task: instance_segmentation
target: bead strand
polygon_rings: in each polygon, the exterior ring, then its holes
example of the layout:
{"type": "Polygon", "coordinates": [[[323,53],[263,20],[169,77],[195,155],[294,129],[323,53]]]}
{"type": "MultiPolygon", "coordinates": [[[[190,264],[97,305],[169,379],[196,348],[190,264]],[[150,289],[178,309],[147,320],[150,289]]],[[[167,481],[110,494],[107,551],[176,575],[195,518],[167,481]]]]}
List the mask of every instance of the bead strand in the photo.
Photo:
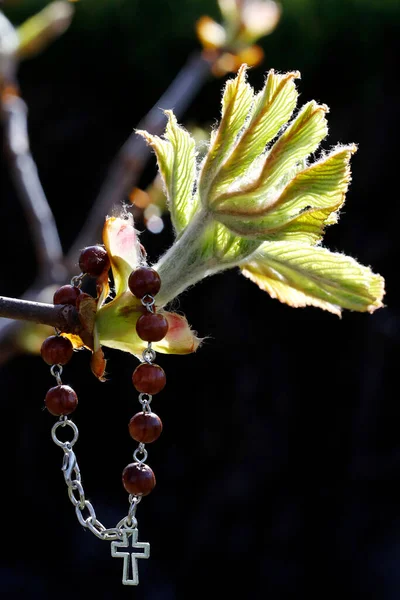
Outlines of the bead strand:
{"type": "MultiPolygon", "coordinates": [[[[50,414],[62,418],[74,412],[78,404],[78,398],[76,393],[73,388],[62,383],[61,376],[63,369],[63,365],[67,364],[71,359],[73,354],[73,346],[70,340],[57,333],[45,339],[41,347],[41,356],[46,363],[51,366],[50,372],[56,379],[57,385],[49,389],[45,397],[45,405],[50,414]]],[[[54,294],[53,299],[53,304],[69,304],[75,306],[78,298],[81,293],[80,287],[83,273],[72,280],[70,285],[65,285],[58,288],[54,294]]]]}
{"type": "MultiPolygon", "coordinates": [[[[51,373],[56,379],[58,385],[49,389],[45,397],[45,406],[52,415],[62,417],[70,414],[77,408],[78,398],[74,390],[69,386],[62,384],[61,380],[62,366],[69,362],[73,354],[73,346],[70,340],[56,331],[56,335],[50,336],[43,341],[41,348],[41,356],[46,363],[51,366],[51,373]]],[[[83,278],[87,275],[96,278],[110,269],[110,261],[107,253],[103,245],[85,247],[80,253],[79,262],[81,273],[71,279],[70,284],[64,285],[57,289],[52,297],[54,305],[63,304],[77,306],[77,302],[82,293],[81,288],[83,278]]]]}
{"type": "Polygon", "coordinates": [[[134,295],[140,299],[147,312],[140,316],[137,322],[136,329],[138,336],[143,340],[148,342],[148,346],[143,352],[143,362],[133,371],[132,380],[135,389],[140,393],[139,400],[142,405],[142,411],[137,413],[131,418],[128,428],[131,437],[140,444],[134,453],[135,462],[131,463],[125,467],[122,476],[123,485],[128,493],[139,497],[147,495],[151,492],[156,483],[154,472],[145,462],[147,455],[144,444],[153,442],[159,438],[163,428],[161,419],[151,411],[150,404],[152,400],[152,396],[158,393],[166,386],[166,376],[164,370],[158,365],[153,363],[156,355],[151,346],[151,342],[157,342],[164,338],[168,331],[168,323],[164,316],[155,312],[155,302],[154,297],[160,289],[161,281],[157,272],[151,268],[140,267],[131,273],[128,282],[129,288],[134,295]],[[140,454],[144,455],[142,459],[137,459],[140,454]]]}

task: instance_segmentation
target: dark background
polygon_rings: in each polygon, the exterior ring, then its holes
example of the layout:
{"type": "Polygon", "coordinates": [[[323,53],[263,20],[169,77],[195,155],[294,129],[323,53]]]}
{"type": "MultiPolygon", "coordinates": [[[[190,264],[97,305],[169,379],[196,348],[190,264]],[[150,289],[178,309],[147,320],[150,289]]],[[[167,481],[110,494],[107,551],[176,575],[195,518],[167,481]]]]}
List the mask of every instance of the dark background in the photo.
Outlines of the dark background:
{"type": "MultiPolygon", "coordinates": [[[[158,356],[167,374],[168,386],[153,402],[164,423],[163,435],[149,450],[149,463],[156,473],[157,487],[138,508],[140,538],[151,542],[151,559],[139,563],[140,587],[124,588],[121,584],[122,559],[112,560],[109,547],[78,525],[60,472],[62,453],[51,441],[50,429],[55,419],[42,410],[44,394],[54,382],[40,357],[21,356],[6,363],[0,370],[2,481],[1,535],[3,552],[0,589],[3,598],[129,598],[152,600],[204,598],[268,598],[272,600],[349,597],[362,600],[398,600],[400,594],[400,413],[398,394],[399,289],[396,264],[398,245],[397,141],[399,97],[396,93],[400,5],[393,0],[285,0],[280,26],[262,42],[267,57],[263,65],[250,71],[249,80],[258,89],[268,68],[302,71],[300,104],[313,99],[330,105],[330,135],[324,146],[355,142],[360,146],[353,160],[353,181],[340,222],[326,233],[325,246],[351,255],[387,279],[386,307],[371,315],[346,312],[341,319],[313,308],[294,310],[272,299],[233,270],[208,279],[181,296],[179,306],[200,336],[209,336],[195,356],[158,356]]],[[[193,22],[203,14],[218,15],[214,1],[81,0],[71,29],[44,53],[21,64],[19,75],[22,93],[30,109],[30,133],[33,153],[66,250],[80,229],[116,151],[197,47],[193,22]]],[[[82,434],[76,447],[87,497],[93,502],[100,521],[111,527],[126,513],[127,498],[120,482],[121,471],[130,460],[134,446],[125,426],[139,406],[129,378],[137,360],[120,352],[107,350],[109,381],[100,385],[89,372],[89,354],[79,353],[65,370],[65,381],[76,389],[81,403],[74,417],[82,434]]],[[[3,162],[1,166],[1,294],[18,296],[33,282],[36,272],[35,259],[22,213],[3,162]]],[[[210,123],[218,119],[222,79],[208,81],[187,112],[183,122],[210,123]]],[[[164,232],[157,236],[145,231],[141,239],[153,260],[173,242],[168,218],[164,232]]],[[[46,1],[6,2],[6,15],[18,24],[46,1]]],[[[140,183],[145,186],[156,172],[153,162],[140,183]]]]}

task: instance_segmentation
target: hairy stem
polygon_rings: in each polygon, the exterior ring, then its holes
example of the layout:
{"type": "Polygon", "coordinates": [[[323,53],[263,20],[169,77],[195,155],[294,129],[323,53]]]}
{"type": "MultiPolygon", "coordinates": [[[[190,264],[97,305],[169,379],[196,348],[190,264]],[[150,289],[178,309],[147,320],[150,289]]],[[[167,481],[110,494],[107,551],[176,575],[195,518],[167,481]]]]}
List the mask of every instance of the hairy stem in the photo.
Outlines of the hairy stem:
{"type": "Polygon", "coordinates": [[[154,267],[161,277],[162,286],[157,296],[157,304],[163,306],[172,300],[187,288],[200,280],[205,276],[215,272],[215,260],[212,254],[212,249],[206,244],[207,229],[211,222],[211,217],[205,210],[201,210],[192,220],[182,235],[160,259],[154,267]]]}

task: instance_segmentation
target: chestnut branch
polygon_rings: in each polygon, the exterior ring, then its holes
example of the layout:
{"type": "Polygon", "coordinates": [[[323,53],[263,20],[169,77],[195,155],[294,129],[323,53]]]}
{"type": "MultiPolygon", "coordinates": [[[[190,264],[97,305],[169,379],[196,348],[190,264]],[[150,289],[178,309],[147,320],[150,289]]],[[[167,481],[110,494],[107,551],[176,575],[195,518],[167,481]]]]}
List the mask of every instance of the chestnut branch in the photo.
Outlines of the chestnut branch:
{"type": "Polygon", "coordinates": [[[70,333],[79,334],[83,329],[81,322],[80,323],[78,312],[74,306],[70,305],[55,305],[0,296],[0,316],[9,319],[28,321],[40,324],[48,325],[66,333],[70,333]]]}

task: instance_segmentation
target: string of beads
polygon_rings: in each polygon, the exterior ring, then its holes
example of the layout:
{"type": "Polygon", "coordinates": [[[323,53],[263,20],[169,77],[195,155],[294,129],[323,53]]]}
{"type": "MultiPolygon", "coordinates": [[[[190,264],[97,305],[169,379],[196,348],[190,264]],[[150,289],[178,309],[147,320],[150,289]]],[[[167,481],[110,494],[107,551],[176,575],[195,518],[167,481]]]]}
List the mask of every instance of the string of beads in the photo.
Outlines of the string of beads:
{"type": "Polygon", "coordinates": [[[129,432],[132,438],[140,444],[134,453],[135,462],[129,464],[125,467],[122,477],[124,487],[129,494],[145,496],[152,491],[156,483],[154,472],[145,462],[147,458],[146,443],[151,443],[159,437],[162,431],[162,423],[160,417],[151,411],[150,404],[153,396],[162,390],[166,383],[166,376],[164,370],[158,365],[153,363],[155,357],[155,353],[151,346],[152,342],[157,342],[164,338],[168,331],[168,322],[162,314],[156,312],[154,298],[160,289],[161,283],[159,275],[155,270],[145,267],[140,267],[131,273],[128,281],[129,289],[136,297],[140,299],[146,311],[137,321],[136,330],[139,337],[149,343],[143,354],[143,362],[133,371],[132,380],[135,389],[140,392],[139,400],[142,405],[142,411],[135,414],[129,422],[129,432]]]}
{"type": "MultiPolygon", "coordinates": [[[[142,410],[134,415],[129,422],[129,433],[133,439],[139,443],[133,454],[134,461],[126,466],[122,474],[122,483],[129,495],[130,508],[127,515],[113,528],[107,529],[97,518],[93,505],[86,498],[83,490],[80,471],[73,448],[78,438],[78,427],[67,417],[77,409],[78,399],[76,392],[69,386],[62,383],[61,376],[64,366],[71,360],[73,353],[73,346],[70,340],[58,331],[43,342],[41,349],[41,357],[50,367],[51,374],[55,377],[57,385],[49,389],[45,397],[45,406],[52,415],[59,417],[52,429],[52,437],[54,442],[64,450],[64,457],[62,469],[68,489],[68,495],[75,509],[79,523],[90,530],[101,539],[112,541],[111,548],[111,555],[124,557],[123,583],[127,585],[138,585],[136,558],[148,558],[150,550],[149,543],[137,542],[137,530],[136,509],[141,499],[152,491],[156,482],[154,472],[146,463],[148,454],[145,445],[153,442],[160,436],[163,427],[161,419],[151,409],[152,398],[166,386],[166,376],[164,370],[155,362],[156,354],[152,347],[152,343],[162,340],[168,332],[168,323],[165,317],[156,311],[155,297],[160,290],[161,282],[158,273],[153,269],[142,266],[131,272],[128,283],[130,291],[141,301],[143,312],[137,320],[136,331],[139,338],[148,343],[142,354],[142,362],[132,373],[132,382],[139,395],[139,400],[142,410]],[[141,549],[143,553],[133,552],[131,556],[133,575],[129,578],[126,560],[129,555],[118,550],[129,544],[128,537],[132,538],[132,548],[141,549]],[[63,442],[57,436],[57,428],[68,426],[73,430],[73,437],[72,441],[63,442]],[[82,516],[87,511],[89,516],[82,516]]],[[[79,304],[84,295],[80,288],[85,275],[95,278],[103,277],[110,267],[110,262],[106,250],[101,246],[91,246],[82,251],[79,258],[79,266],[83,272],[71,280],[71,284],[60,287],[55,293],[53,299],[54,304],[69,304],[79,308],[79,304]]]]}

